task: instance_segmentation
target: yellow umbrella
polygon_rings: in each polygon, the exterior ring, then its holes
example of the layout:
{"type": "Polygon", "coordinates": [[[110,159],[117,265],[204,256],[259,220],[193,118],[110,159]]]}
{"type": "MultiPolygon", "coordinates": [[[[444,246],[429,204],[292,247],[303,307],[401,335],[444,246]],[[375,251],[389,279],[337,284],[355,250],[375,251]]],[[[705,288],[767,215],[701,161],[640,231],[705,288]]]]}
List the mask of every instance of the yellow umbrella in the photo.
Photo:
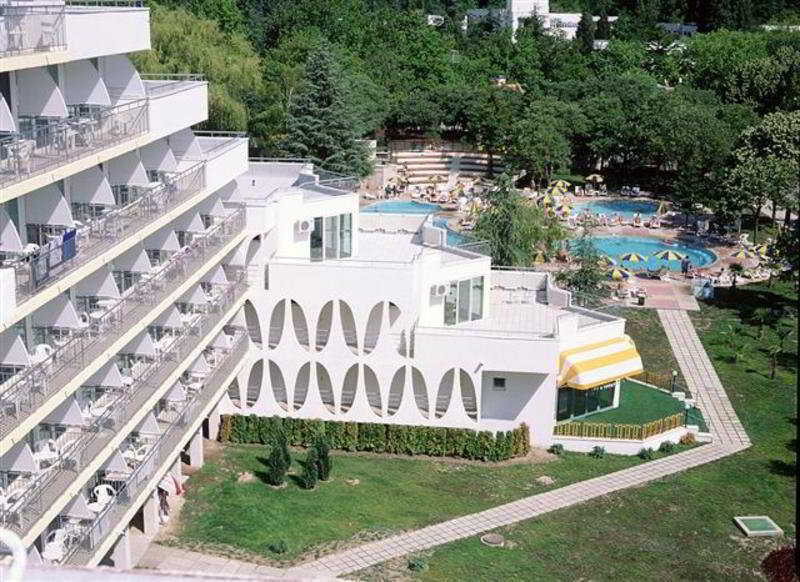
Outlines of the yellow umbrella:
{"type": "Polygon", "coordinates": [[[565,190],[571,186],[572,185],[568,182],[564,180],[558,179],[559,180],[552,181],[549,185],[553,188],[557,188],[563,190],[565,190]]]}
{"type": "Polygon", "coordinates": [[[603,177],[601,175],[597,174],[591,174],[585,178],[586,181],[590,181],[599,183],[604,181],[603,177]]]}
{"type": "Polygon", "coordinates": [[[566,214],[571,212],[572,208],[569,204],[563,203],[556,207],[557,212],[566,214]]]}
{"type": "Polygon", "coordinates": [[[553,200],[553,198],[549,195],[551,194],[546,194],[542,196],[538,199],[539,203],[546,206],[552,204],[553,200]]]}
{"type": "Polygon", "coordinates": [[[535,253],[534,258],[534,264],[540,264],[548,262],[548,259],[546,255],[541,251],[539,251],[535,253]]]}
{"type": "Polygon", "coordinates": [[[685,255],[679,253],[672,250],[663,250],[653,255],[656,259],[669,261],[676,260],[681,260],[685,258],[685,255]]]}
{"type": "Polygon", "coordinates": [[[616,265],[616,261],[612,258],[606,255],[602,255],[599,259],[598,261],[598,265],[607,267],[616,265]]]}
{"type": "Polygon", "coordinates": [[[732,258],[739,259],[745,259],[750,258],[753,256],[750,252],[743,248],[741,249],[731,255],[732,258]]]}
{"type": "Polygon", "coordinates": [[[633,252],[635,253],[628,253],[621,256],[621,261],[634,262],[643,262],[647,261],[647,257],[643,255],[633,252]]]}
{"type": "Polygon", "coordinates": [[[618,268],[614,268],[609,271],[609,275],[610,279],[616,281],[620,281],[626,279],[630,277],[630,273],[623,269],[618,268]]]}
{"type": "Polygon", "coordinates": [[[755,246],[754,251],[763,257],[767,256],[769,250],[769,246],[765,244],[761,244],[763,245],[755,246]]]}

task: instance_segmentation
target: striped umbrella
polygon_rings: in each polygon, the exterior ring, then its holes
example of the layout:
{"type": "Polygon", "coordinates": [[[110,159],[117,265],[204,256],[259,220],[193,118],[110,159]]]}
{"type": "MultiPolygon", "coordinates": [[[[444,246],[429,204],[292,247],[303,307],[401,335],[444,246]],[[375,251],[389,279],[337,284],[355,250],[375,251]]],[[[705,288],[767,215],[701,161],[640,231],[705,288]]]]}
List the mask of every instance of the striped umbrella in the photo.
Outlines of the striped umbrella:
{"type": "Polygon", "coordinates": [[[565,203],[562,203],[556,207],[556,211],[559,213],[563,214],[567,214],[571,212],[572,208],[569,204],[565,203]]]}
{"type": "Polygon", "coordinates": [[[667,249],[654,254],[654,258],[661,260],[671,261],[674,260],[680,260],[684,259],[686,255],[667,249]]]}
{"type": "Polygon", "coordinates": [[[767,256],[769,251],[769,246],[765,244],[762,244],[757,246],[753,249],[755,253],[763,257],[767,256]]]}
{"type": "Polygon", "coordinates": [[[604,180],[602,176],[598,174],[591,174],[585,178],[586,181],[597,182],[595,183],[600,183],[604,180]]]}
{"type": "Polygon", "coordinates": [[[538,199],[537,202],[542,205],[547,206],[553,203],[553,199],[551,195],[548,193],[549,194],[545,194],[538,199]]]}
{"type": "Polygon", "coordinates": [[[615,281],[619,281],[630,278],[630,272],[619,268],[615,268],[610,270],[608,274],[610,279],[615,281]]]}
{"type": "Polygon", "coordinates": [[[551,182],[550,185],[552,188],[556,188],[561,190],[565,190],[571,186],[571,184],[565,180],[559,179],[551,182]]]}
{"type": "Polygon", "coordinates": [[[647,262],[647,257],[643,255],[634,252],[632,253],[627,253],[621,256],[621,261],[634,262],[647,262]]]}
{"type": "Polygon", "coordinates": [[[534,264],[540,264],[548,262],[548,258],[543,251],[537,251],[534,256],[534,264]]]}
{"type": "Polygon", "coordinates": [[[606,255],[602,255],[598,260],[598,264],[601,266],[608,267],[616,265],[616,261],[612,258],[611,257],[606,255]]]}
{"type": "Polygon", "coordinates": [[[744,259],[751,258],[754,256],[750,252],[743,248],[742,248],[737,251],[731,255],[732,258],[739,259],[744,259]]]}

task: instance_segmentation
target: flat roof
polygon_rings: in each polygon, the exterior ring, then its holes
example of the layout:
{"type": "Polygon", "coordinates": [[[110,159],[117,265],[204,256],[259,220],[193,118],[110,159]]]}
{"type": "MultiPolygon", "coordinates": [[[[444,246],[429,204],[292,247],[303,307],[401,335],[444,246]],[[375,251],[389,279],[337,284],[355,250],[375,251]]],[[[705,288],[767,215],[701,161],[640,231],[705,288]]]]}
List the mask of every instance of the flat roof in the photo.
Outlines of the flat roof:
{"type": "Polygon", "coordinates": [[[424,256],[439,255],[443,263],[447,263],[478,258],[478,256],[447,247],[429,247],[421,244],[419,234],[413,233],[385,233],[359,230],[358,254],[352,258],[356,260],[381,262],[385,261],[410,263],[424,256]]]}

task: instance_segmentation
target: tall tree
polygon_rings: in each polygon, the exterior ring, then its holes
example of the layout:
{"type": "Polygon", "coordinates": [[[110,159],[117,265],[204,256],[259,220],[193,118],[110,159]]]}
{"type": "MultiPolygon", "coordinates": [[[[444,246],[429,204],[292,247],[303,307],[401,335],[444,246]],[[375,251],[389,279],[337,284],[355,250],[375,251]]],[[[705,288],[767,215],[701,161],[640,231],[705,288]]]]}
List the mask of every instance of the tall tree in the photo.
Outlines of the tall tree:
{"type": "Polygon", "coordinates": [[[611,38],[611,26],[607,12],[603,10],[600,15],[596,30],[596,38],[601,39],[607,40],[611,38]]]}
{"type": "Polygon", "coordinates": [[[590,54],[594,49],[594,45],[596,26],[591,13],[587,12],[583,12],[577,27],[575,41],[577,44],[579,50],[585,54],[590,54]]]}
{"type": "Polygon", "coordinates": [[[353,113],[345,101],[345,89],[339,66],[334,60],[332,48],[326,43],[322,43],[311,52],[307,60],[304,85],[293,95],[289,105],[287,124],[287,137],[283,148],[287,153],[301,157],[307,157],[324,169],[348,175],[365,176],[371,171],[371,165],[366,147],[359,141],[354,129],[353,113]]]}

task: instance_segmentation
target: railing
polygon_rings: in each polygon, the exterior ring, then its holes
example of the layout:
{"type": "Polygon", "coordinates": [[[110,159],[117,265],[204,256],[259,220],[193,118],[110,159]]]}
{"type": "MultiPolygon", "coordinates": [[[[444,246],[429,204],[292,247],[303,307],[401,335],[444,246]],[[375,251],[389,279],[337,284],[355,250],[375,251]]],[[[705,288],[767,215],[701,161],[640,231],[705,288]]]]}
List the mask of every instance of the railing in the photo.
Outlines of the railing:
{"type": "Polygon", "coordinates": [[[98,320],[72,335],[68,342],[57,348],[49,359],[27,368],[7,382],[8,386],[0,395],[0,438],[4,437],[35,411],[55,393],[68,384],[86,365],[95,361],[112,343],[120,338],[133,326],[152,315],[152,309],[178,288],[192,274],[197,272],[208,261],[208,257],[216,252],[242,231],[245,223],[243,208],[235,212],[194,239],[191,244],[145,280],[135,286],[132,291],[111,308],[98,320]]]}
{"type": "Polygon", "coordinates": [[[71,162],[130,139],[148,131],[148,100],[138,100],[126,104],[103,109],[97,112],[40,127],[34,127],[17,133],[0,143],[0,188],[40,174],[58,166],[71,162]]]}
{"type": "MultiPolygon", "coordinates": [[[[127,422],[164,384],[168,377],[176,371],[188,356],[223,318],[231,307],[243,294],[246,289],[245,281],[241,279],[230,284],[220,296],[219,300],[201,318],[185,328],[134,381],[103,415],[98,418],[60,456],[38,479],[27,488],[26,493],[2,514],[2,524],[20,533],[27,531],[53,504],[69,485],[74,485],[76,477],[83,470],[105,450],[108,444],[125,426],[127,422]]],[[[245,333],[240,333],[240,344],[245,333]]]]}
{"type": "Polygon", "coordinates": [[[175,454],[186,435],[185,428],[196,421],[205,407],[210,403],[219,390],[224,379],[233,372],[247,351],[246,334],[240,334],[234,347],[221,364],[210,374],[201,391],[189,399],[176,420],[167,427],[142,462],[119,489],[114,500],[96,518],[93,523],[67,552],[61,564],[85,565],[89,562],[100,544],[110,535],[114,528],[131,508],[139,496],[144,492],[155,473],[175,454]]]}
{"type": "Polygon", "coordinates": [[[641,382],[667,390],[671,392],[684,392],[687,396],[691,396],[690,391],[683,381],[679,380],[677,375],[655,373],[650,371],[645,370],[640,374],[632,378],[632,380],[641,382]]]}
{"type": "Polygon", "coordinates": [[[146,4],[145,0],[65,0],[67,6],[101,7],[117,7],[140,8],[145,8],[146,4]]]}
{"type": "Polygon", "coordinates": [[[0,37],[0,57],[41,52],[48,52],[54,49],[61,49],[66,48],[64,6],[0,6],[0,20],[4,29],[0,37]]]}
{"type": "Polygon", "coordinates": [[[151,189],[125,207],[113,211],[102,217],[90,221],[84,226],[76,230],[74,238],[69,239],[65,236],[60,240],[46,245],[33,254],[15,263],[17,290],[17,300],[24,300],[96,258],[101,252],[140,232],[143,227],[171,210],[205,187],[205,162],[199,162],[193,166],[168,178],[164,183],[151,189]]]}
{"type": "Polygon", "coordinates": [[[400,152],[411,151],[454,152],[475,152],[479,151],[472,145],[461,142],[452,142],[440,140],[430,140],[418,139],[416,140],[391,140],[387,143],[388,149],[392,154],[400,152]]]}
{"type": "Polygon", "coordinates": [[[249,162],[262,163],[293,163],[312,164],[313,162],[312,158],[290,157],[249,157],[249,162]]]}
{"type": "Polygon", "coordinates": [[[596,423],[580,421],[571,422],[555,425],[552,433],[556,436],[564,436],[586,438],[642,440],[685,425],[685,412],[680,412],[673,415],[641,425],[629,424],[596,423]]]}
{"type": "Polygon", "coordinates": [[[158,73],[152,74],[140,74],[141,79],[143,80],[148,97],[156,97],[163,94],[171,93],[199,82],[205,82],[205,78],[203,74],[185,73],[180,74],[158,73]]]}
{"type": "Polygon", "coordinates": [[[246,132],[220,131],[192,131],[196,137],[229,138],[225,141],[221,140],[210,147],[206,147],[207,143],[202,145],[205,158],[216,157],[231,148],[238,144],[240,140],[248,137],[246,132]]]}

